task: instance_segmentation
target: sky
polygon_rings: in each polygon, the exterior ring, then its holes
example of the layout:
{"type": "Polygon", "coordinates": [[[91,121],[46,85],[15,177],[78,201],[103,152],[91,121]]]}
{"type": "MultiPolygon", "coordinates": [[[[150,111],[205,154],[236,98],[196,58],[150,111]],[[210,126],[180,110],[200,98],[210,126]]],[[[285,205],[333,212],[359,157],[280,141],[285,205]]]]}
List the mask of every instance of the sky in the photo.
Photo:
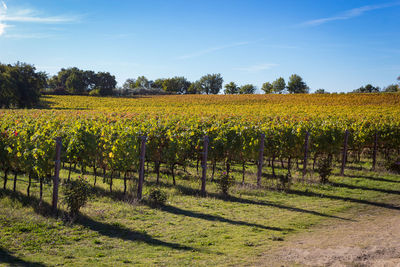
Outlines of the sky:
{"type": "Polygon", "coordinates": [[[75,67],[86,70],[105,71],[115,75],[120,87],[127,78],[134,78],[143,75],[150,79],[184,76],[192,82],[209,73],[221,73],[225,83],[233,81],[239,85],[251,83],[260,88],[264,82],[271,82],[280,77],[287,81],[290,75],[295,73],[301,76],[312,91],[322,88],[331,92],[348,92],[368,83],[382,87],[396,83],[396,79],[400,74],[400,1],[334,0],[239,0],[65,0],[0,0],[0,63],[26,62],[35,65],[38,70],[54,75],[62,68],[75,67]]]}

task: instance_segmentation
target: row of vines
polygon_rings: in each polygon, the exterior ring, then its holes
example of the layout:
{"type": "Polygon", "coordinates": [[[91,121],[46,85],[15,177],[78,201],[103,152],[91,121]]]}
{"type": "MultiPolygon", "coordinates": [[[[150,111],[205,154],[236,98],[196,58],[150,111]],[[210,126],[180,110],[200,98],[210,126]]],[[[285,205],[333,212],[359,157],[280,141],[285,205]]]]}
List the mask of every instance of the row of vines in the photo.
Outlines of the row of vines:
{"type": "Polygon", "coordinates": [[[28,174],[30,183],[32,179],[38,180],[40,185],[49,180],[54,170],[55,148],[55,137],[61,137],[62,143],[61,161],[68,164],[70,172],[73,166],[79,166],[84,173],[87,168],[93,168],[94,173],[126,173],[138,170],[140,143],[140,137],[147,136],[146,161],[154,164],[158,182],[160,175],[160,165],[163,164],[170,169],[175,184],[174,170],[178,165],[185,168],[188,164],[201,161],[203,148],[203,136],[209,136],[208,160],[214,171],[216,163],[223,164],[229,174],[231,164],[257,163],[260,147],[260,135],[265,133],[264,156],[274,166],[274,160],[286,161],[290,172],[290,163],[304,159],[304,142],[306,134],[310,134],[309,153],[311,158],[335,157],[339,158],[342,150],[345,131],[349,131],[348,147],[356,156],[374,146],[375,136],[379,134],[379,150],[384,152],[386,156],[396,153],[400,147],[400,121],[392,116],[376,116],[369,114],[362,116],[345,116],[345,113],[322,117],[318,116],[257,116],[219,115],[205,116],[198,114],[167,114],[163,116],[153,114],[96,112],[31,110],[33,111],[5,111],[1,113],[0,132],[0,168],[4,174],[4,189],[10,174],[28,174]]]}

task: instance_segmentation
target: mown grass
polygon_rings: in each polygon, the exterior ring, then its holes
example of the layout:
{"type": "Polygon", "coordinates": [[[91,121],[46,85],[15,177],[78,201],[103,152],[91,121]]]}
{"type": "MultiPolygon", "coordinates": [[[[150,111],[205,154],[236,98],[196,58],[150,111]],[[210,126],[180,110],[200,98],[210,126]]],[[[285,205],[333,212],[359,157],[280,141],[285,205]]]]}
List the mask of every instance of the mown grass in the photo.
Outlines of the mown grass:
{"type": "MultiPolygon", "coordinates": [[[[176,186],[172,186],[172,178],[166,173],[162,174],[160,187],[168,193],[168,200],[165,206],[153,208],[145,204],[125,200],[121,193],[123,187],[121,179],[114,179],[114,193],[109,193],[109,186],[102,183],[102,178],[98,178],[95,195],[83,209],[80,218],[73,224],[64,221],[61,214],[58,218],[47,215],[51,196],[51,186],[45,186],[44,203],[38,208],[38,185],[34,184],[31,197],[26,197],[26,177],[18,177],[17,192],[12,193],[12,178],[8,183],[8,190],[0,189],[0,265],[16,264],[23,265],[74,265],[78,266],[95,265],[184,265],[235,265],[250,264],[256,261],[259,255],[266,253],[289,235],[301,232],[324,219],[331,218],[335,220],[351,220],[351,215],[342,212],[351,207],[378,207],[384,209],[400,210],[399,206],[392,205],[394,199],[399,198],[400,190],[400,176],[382,172],[369,172],[370,162],[349,166],[344,177],[336,176],[331,177],[331,183],[324,185],[312,182],[317,179],[316,174],[308,175],[306,182],[296,181],[287,192],[265,188],[274,188],[277,182],[264,175],[262,190],[255,187],[255,166],[249,166],[246,175],[245,185],[241,183],[240,166],[235,166],[235,176],[237,183],[233,188],[229,197],[225,197],[220,194],[215,183],[207,181],[208,197],[199,197],[200,182],[194,167],[188,168],[189,174],[179,169],[176,186]]],[[[145,191],[155,184],[155,174],[149,173],[146,178],[145,191]]],[[[67,177],[67,170],[62,170],[61,178],[67,177]]],[[[93,185],[93,175],[85,175],[89,180],[93,185]]],[[[73,172],[71,177],[76,178],[81,173],[73,172]]],[[[136,186],[134,182],[129,186],[133,192],[136,186]]],[[[265,174],[272,171],[268,168],[264,168],[265,174]]],[[[278,173],[285,173],[284,169],[278,169],[278,173]]],[[[300,176],[300,171],[295,172],[295,177],[300,176]]],[[[61,212],[67,207],[62,203],[61,212]]]]}

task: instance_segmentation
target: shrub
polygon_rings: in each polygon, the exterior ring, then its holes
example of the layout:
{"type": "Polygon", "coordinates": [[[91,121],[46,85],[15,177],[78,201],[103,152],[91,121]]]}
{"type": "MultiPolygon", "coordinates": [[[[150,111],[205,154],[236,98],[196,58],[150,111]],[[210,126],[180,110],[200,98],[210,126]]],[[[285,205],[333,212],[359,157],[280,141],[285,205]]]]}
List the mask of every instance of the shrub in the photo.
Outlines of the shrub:
{"type": "Polygon", "coordinates": [[[400,174],[400,157],[395,157],[397,158],[391,158],[387,159],[385,165],[387,170],[395,173],[400,174]]]}
{"type": "Polygon", "coordinates": [[[283,190],[289,190],[292,181],[292,177],[291,172],[286,173],[288,174],[283,175],[279,175],[279,179],[280,183],[278,186],[278,189],[283,190]]]}
{"type": "Polygon", "coordinates": [[[76,180],[71,180],[64,183],[63,189],[65,198],[64,197],[64,202],[67,204],[71,220],[74,220],[78,214],[81,207],[83,207],[87,202],[91,194],[91,188],[88,182],[80,177],[76,180]]]}
{"type": "Polygon", "coordinates": [[[153,206],[161,206],[165,204],[167,200],[167,193],[159,188],[155,187],[149,190],[147,199],[149,203],[153,206]]]}
{"type": "Polygon", "coordinates": [[[229,193],[229,189],[233,186],[235,181],[233,177],[229,175],[225,172],[223,172],[220,176],[218,180],[218,187],[222,194],[227,196],[229,193]]]}
{"type": "Polygon", "coordinates": [[[317,163],[317,170],[316,170],[320,177],[320,182],[323,184],[327,183],[329,181],[328,179],[329,177],[332,173],[332,161],[330,157],[326,157],[326,158],[319,159],[317,163]]]}
{"type": "Polygon", "coordinates": [[[88,95],[93,96],[100,96],[101,94],[100,95],[100,90],[98,89],[94,89],[88,93],[90,94],[88,95]]]}

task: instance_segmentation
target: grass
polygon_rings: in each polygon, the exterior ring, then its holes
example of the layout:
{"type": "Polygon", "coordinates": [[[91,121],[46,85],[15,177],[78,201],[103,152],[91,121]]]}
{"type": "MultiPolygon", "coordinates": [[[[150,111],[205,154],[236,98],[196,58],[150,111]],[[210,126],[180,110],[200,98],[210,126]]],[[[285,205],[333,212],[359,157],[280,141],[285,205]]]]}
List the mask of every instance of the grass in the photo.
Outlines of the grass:
{"type": "MultiPolygon", "coordinates": [[[[392,204],[392,200],[400,196],[400,176],[382,172],[370,172],[370,162],[359,164],[350,164],[344,177],[336,175],[330,178],[331,183],[324,185],[312,182],[316,177],[307,176],[308,182],[295,182],[288,191],[266,190],[275,186],[277,181],[263,176],[263,189],[255,188],[255,166],[248,166],[245,183],[241,185],[241,166],[234,166],[234,172],[237,183],[232,189],[229,197],[220,196],[215,183],[207,181],[208,196],[204,198],[199,196],[200,181],[194,167],[188,168],[190,175],[179,169],[176,187],[172,185],[172,178],[166,173],[162,175],[160,187],[168,193],[167,205],[157,208],[129,201],[124,201],[120,191],[124,188],[121,179],[114,179],[114,193],[109,193],[109,186],[102,183],[102,178],[98,178],[95,195],[81,211],[81,216],[75,224],[70,224],[62,220],[45,214],[50,205],[52,189],[49,185],[45,186],[44,197],[45,202],[38,208],[38,184],[33,185],[31,198],[26,196],[26,177],[18,176],[17,193],[12,192],[12,177],[9,181],[7,190],[0,189],[0,265],[14,264],[23,266],[84,265],[169,265],[249,265],[289,236],[306,230],[328,217],[337,220],[352,220],[350,215],[342,212],[354,207],[379,207],[383,209],[399,210],[400,207],[392,204]]],[[[151,173],[146,176],[145,189],[155,185],[155,175],[151,173]]],[[[61,171],[61,177],[67,177],[67,169],[61,171]]],[[[93,185],[93,176],[85,175],[89,180],[93,185]]],[[[72,178],[79,176],[79,172],[72,172],[72,178]]],[[[270,168],[265,168],[264,173],[271,173],[270,168]]],[[[295,177],[300,176],[300,171],[295,171],[295,177]]],[[[130,188],[135,190],[135,183],[131,183],[130,188]]],[[[284,169],[278,169],[278,173],[284,173],[284,169]]],[[[61,210],[65,210],[65,205],[61,205],[61,210]]]]}

